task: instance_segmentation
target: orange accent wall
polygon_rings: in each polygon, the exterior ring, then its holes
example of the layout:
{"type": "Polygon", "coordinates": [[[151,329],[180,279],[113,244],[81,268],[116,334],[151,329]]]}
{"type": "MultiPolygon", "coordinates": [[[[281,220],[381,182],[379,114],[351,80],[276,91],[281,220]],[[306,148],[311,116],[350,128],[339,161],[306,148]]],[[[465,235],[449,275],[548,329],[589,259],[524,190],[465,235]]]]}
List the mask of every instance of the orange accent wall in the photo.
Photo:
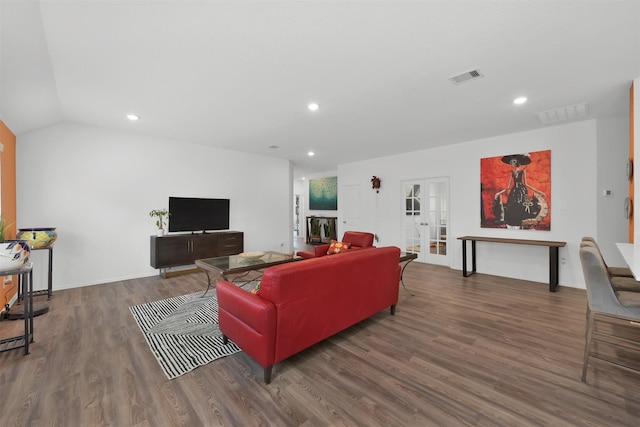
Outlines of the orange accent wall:
{"type": "MultiPolygon", "coordinates": [[[[630,127],[630,144],[629,158],[633,167],[633,174],[629,182],[629,192],[630,204],[633,208],[634,200],[634,187],[635,173],[636,167],[634,159],[634,83],[632,82],[630,90],[630,121],[629,119],[630,127]]],[[[630,243],[634,242],[634,218],[636,213],[632,209],[632,213],[629,218],[629,241],[630,243]]]]}
{"type": "MultiPolygon", "coordinates": [[[[0,155],[1,161],[0,168],[1,178],[1,214],[10,226],[6,234],[7,239],[15,238],[16,234],[16,219],[17,215],[16,210],[16,137],[1,119],[0,121],[0,141],[4,148],[0,155]]],[[[18,283],[17,277],[13,276],[13,285],[4,287],[2,277],[0,277],[0,309],[4,307],[17,292],[18,283]]]]}

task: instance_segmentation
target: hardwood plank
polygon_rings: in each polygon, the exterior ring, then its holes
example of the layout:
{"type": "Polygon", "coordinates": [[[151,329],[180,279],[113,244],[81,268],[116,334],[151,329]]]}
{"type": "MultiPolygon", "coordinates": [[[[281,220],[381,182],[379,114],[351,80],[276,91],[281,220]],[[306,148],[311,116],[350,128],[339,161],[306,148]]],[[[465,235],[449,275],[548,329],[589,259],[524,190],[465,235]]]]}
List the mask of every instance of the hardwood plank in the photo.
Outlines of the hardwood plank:
{"type": "MultiPolygon", "coordinates": [[[[163,374],[129,311],[129,306],[206,289],[206,275],[198,273],[170,278],[150,277],[55,292],[48,313],[35,319],[35,341],[28,356],[17,350],[0,354],[0,426],[165,426],[262,425],[303,426],[404,425],[413,426],[602,425],[635,426],[640,422],[640,374],[626,372],[594,361],[589,369],[587,385],[580,381],[584,343],[586,291],[561,287],[557,293],[549,293],[546,284],[478,274],[465,278],[449,268],[413,262],[405,269],[404,280],[414,297],[399,286],[399,301],[395,316],[386,310],[274,366],[272,384],[262,383],[262,369],[243,352],[220,359],[169,382],[163,374]]],[[[19,322],[0,321],[0,335],[11,335],[19,322]]]]}

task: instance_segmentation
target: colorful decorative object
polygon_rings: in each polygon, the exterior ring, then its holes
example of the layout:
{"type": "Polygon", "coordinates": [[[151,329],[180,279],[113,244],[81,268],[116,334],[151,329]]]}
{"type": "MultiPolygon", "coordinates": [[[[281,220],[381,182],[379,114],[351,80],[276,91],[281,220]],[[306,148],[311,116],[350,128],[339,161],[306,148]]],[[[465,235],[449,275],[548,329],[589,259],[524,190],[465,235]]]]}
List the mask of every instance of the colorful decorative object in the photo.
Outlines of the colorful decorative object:
{"type": "Polygon", "coordinates": [[[335,177],[329,177],[309,180],[309,210],[337,210],[337,176],[335,177]]]}
{"type": "Polygon", "coordinates": [[[341,253],[344,252],[349,249],[351,243],[347,242],[339,242],[335,240],[332,240],[329,248],[327,252],[328,255],[341,253]]]}
{"type": "Polygon", "coordinates": [[[254,288],[250,291],[253,294],[258,294],[258,292],[260,289],[261,281],[257,281],[257,283],[254,288]]]}
{"type": "Polygon", "coordinates": [[[46,227],[44,228],[22,228],[18,230],[17,239],[26,241],[31,249],[42,249],[52,247],[57,238],[56,227],[46,227]]]}
{"type": "Polygon", "coordinates": [[[481,159],[481,180],[480,184],[481,198],[481,228],[492,228],[541,230],[550,231],[551,215],[551,150],[535,152],[514,154],[481,159]]]}
{"type": "Polygon", "coordinates": [[[10,271],[19,269],[29,262],[30,250],[29,246],[26,242],[19,240],[6,240],[0,244],[0,272],[10,271]]]}

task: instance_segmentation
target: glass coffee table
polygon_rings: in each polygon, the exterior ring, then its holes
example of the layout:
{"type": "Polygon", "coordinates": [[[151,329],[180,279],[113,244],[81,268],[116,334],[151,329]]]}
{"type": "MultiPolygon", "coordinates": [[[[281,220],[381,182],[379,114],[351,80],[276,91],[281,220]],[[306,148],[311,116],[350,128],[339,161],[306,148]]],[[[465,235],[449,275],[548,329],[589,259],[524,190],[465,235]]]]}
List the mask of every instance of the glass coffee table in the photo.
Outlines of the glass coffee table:
{"type": "Polygon", "coordinates": [[[211,286],[211,278],[210,273],[216,274],[226,281],[229,281],[229,276],[261,270],[276,265],[303,260],[303,258],[287,254],[270,251],[258,253],[253,256],[233,255],[195,260],[195,265],[204,271],[207,276],[208,285],[203,297],[207,293],[211,286]]]}

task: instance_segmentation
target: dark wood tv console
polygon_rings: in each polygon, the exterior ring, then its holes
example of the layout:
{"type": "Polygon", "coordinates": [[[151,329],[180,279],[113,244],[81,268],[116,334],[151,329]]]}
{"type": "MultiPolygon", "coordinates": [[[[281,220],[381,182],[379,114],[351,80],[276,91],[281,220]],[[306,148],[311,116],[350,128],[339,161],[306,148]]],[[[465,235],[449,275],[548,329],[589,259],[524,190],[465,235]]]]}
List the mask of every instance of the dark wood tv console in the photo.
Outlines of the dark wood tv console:
{"type": "Polygon", "coordinates": [[[210,258],[222,256],[233,255],[243,252],[244,248],[243,239],[243,232],[233,231],[223,231],[219,232],[212,232],[204,234],[182,234],[162,236],[150,236],[150,263],[153,268],[160,269],[164,269],[169,267],[189,265],[194,263],[196,259],[210,258]]]}

